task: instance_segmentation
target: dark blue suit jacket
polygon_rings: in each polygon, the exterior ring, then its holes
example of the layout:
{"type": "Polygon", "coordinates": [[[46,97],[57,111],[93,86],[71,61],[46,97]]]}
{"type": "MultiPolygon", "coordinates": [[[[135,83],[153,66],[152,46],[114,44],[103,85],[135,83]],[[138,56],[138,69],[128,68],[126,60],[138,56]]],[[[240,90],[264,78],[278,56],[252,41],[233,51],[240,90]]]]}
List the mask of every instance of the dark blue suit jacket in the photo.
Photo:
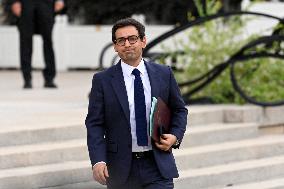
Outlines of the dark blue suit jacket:
{"type": "MultiPolygon", "coordinates": [[[[130,123],[130,117],[128,101],[123,75],[120,62],[110,68],[94,75],[92,83],[88,112],[86,119],[86,125],[88,134],[87,139],[89,154],[92,165],[100,161],[106,161],[110,177],[108,181],[117,184],[125,182],[129,174],[132,158],[132,141],[130,123]]],[[[179,88],[169,67],[145,61],[145,65],[149,76],[151,87],[151,93],[152,97],[161,97],[168,105],[171,109],[172,113],[172,120],[170,133],[174,135],[181,141],[186,130],[187,118],[187,110],[180,94],[179,88]]],[[[160,151],[152,142],[154,156],[160,172],[163,177],[168,178],[173,178],[178,177],[178,173],[173,155],[171,152],[160,151]]]]}

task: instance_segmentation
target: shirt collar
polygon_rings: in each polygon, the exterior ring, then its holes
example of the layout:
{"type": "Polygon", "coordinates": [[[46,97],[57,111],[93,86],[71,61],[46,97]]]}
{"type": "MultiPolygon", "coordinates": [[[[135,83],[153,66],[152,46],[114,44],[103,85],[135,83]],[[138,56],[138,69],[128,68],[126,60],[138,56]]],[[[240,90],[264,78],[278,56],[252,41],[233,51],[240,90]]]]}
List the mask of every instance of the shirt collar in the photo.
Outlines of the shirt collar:
{"type": "Polygon", "coordinates": [[[145,75],[146,69],[145,64],[143,59],[142,58],[138,66],[136,67],[134,67],[125,63],[121,60],[121,65],[123,73],[124,73],[128,76],[131,77],[132,73],[132,72],[135,68],[139,70],[143,77],[144,73],[145,75]]]}

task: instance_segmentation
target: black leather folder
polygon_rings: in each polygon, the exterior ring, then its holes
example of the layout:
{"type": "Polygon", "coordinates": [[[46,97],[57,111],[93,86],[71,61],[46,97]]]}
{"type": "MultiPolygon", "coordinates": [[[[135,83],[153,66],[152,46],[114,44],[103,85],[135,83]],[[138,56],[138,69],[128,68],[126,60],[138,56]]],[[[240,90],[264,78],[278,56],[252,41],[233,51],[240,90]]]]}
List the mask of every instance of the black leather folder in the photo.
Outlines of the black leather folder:
{"type": "Polygon", "coordinates": [[[166,134],[169,133],[171,120],[171,111],[170,109],[164,101],[159,97],[158,97],[156,106],[154,114],[153,128],[153,132],[152,137],[154,141],[158,142],[160,141],[160,137],[162,134],[166,134]]]}

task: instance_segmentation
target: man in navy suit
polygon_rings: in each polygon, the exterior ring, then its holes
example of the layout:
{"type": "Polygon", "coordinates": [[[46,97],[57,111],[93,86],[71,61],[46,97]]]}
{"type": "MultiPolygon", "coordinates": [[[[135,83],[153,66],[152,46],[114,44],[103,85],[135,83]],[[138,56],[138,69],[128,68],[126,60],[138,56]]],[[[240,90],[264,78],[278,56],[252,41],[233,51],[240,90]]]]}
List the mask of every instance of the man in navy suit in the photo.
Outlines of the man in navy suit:
{"type": "Polygon", "coordinates": [[[88,149],[93,171],[93,176],[95,180],[102,184],[106,184],[109,189],[173,189],[173,179],[179,176],[173,155],[171,151],[172,148],[178,148],[185,132],[187,121],[187,110],[180,94],[179,88],[169,67],[145,61],[142,57],[142,52],[146,45],[145,29],[143,25],[130,17],[116,22],[112,29],[112,39],[115,50],[121,59],[117,64],[106,70],[94,75],[92,83],[88,112],[86,119],[88,149]],[[172,113],[170,133],[161,135],[160,142],[154,142],[147,134],[147,128],[149,128],[149,117],[152,97],[160,97],[170,108],[172,113]]]}
{"type": "Polygon", "coordinates": [[[44,52],[45,68],[43,71],[44,81],[45,79],[44,86],[46,88],[54,88],[58,87],[54,84],[54,80],[56,73],[55,60],[52,41],[52,33],[54,22],[54,18],[55,12],[61,11],[64,7],[64,0],[9,0],[11,4],[11,9],[13,13],[18,19],[18,28],[20,36],[20,61],[21,69],[23,76],[24,80],[24,84],[23,88],[28,89],[32,88],[32,77],[31,73],[32,69],[31,63],[32,53],[32,38],[34,33],[38,33],[42,36],[43,40],[43,48],[44,52]]]}

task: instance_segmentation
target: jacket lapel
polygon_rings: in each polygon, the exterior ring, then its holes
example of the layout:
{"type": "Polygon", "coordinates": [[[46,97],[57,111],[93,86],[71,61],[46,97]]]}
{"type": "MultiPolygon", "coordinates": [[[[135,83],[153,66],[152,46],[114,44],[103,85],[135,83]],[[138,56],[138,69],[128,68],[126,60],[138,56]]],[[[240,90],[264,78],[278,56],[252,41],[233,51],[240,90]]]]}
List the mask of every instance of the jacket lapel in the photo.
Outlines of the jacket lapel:
{"type": "Polygon", "coordinates": [[[159,94],[160,90],[159,90],[160,88],[159,81],[160,79],[158,75],[159,75],[157,70],[155,68],[151,63],[152,62],[149,62],[145,61],[145,63],[146,67],[150,82],[151,88],[151,96],[153,97],[157,97],[155,98],[159,97],[160,93],[159,94]]]}
{"type": "Polygon", "coordinates": [[[121,62],[119,62],[114,68],[112,75],[112,80],[111,82],[116,95],[122,107],[124,113],[126,117],[129,124],[130,124],[130,116],[129,105],[128,100],[127,93],[124,81],[124,79],[121,66],[121,62]]]}
{"type": "MultiPolygon", "coordinates": [[[[128,122],[130,125],[130,113],[128,100],[127,93],[124,81],[124,79],[121,66],[121,62],[120,62],[116,64],[112,73],[112,79],[111,83],[117,97],[121,105],[128,122]]],[[[149,62],[145,61],[145,63],[150,82],[151,88],[151,96],[156,98],[160,96],[160,85],[159,87],[160,80],[158,72],[153,65],[149,62]]]]}

